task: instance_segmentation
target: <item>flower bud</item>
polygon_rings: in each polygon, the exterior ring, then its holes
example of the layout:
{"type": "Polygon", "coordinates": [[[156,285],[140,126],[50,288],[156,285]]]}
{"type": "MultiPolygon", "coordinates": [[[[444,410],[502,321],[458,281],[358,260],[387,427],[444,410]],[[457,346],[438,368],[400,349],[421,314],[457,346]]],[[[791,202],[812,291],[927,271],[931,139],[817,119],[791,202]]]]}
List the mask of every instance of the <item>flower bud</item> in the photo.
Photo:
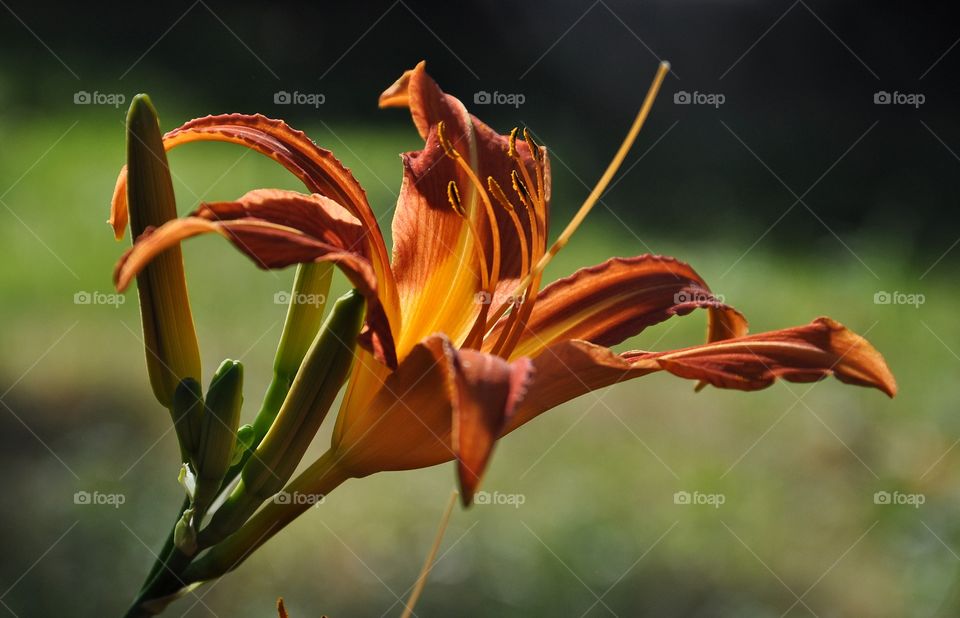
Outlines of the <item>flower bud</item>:
{"type": "Polygon", "coordinates": [[[297,268],[294,284],[290,295],[287,314],[274,363],[274,375],[261,408],[254,422],[255,444],[266,434],[284,401],[305,356],[321,327],[334,266],[326,262],[301,264],[297,268]]]}
{"type": "MultiPolygon", "coordinates": [[[[185,282],[181,250],[178,246],[169,249],[152,261],[137,278],[148,373],[155,396],[162,405],[170,407],[175,390],[184,378],[201,379],[201,367],[199,350],[185,282]]],[[[177,217],[174,191],[155,109],[147,96],[142,94],[133,98],[127,117],[127,197],[132,235],[134,240],[148,230],[177,217]]]]}
{"type": "Polygon", "coordinates": [[[237,432],[242,404],[243,368],[239,361],[225,360],[214,376],[206,397],[205,409],[201,424],[200,442],[197,453],[196,484],[193,506],[197,520],[202,519],[204,513],[216,496],[232,459],[237,441],[237,432]]]}
{"type": "Polygon", "coordinates": [[[363,322],[365,303],[362,295],[353,291],[338,299],[307,353],[279,413],[266,435],[243,466],[240,483],[227,500],[216,512],[204,532],[203,545],[213,543],[234,531],[268,498],[281,490],[298,466],[348,375],[353,361],[356,339],[363,322]]]}
{"type": "Polygon", "coordinates": [[[191,378],[186,378],[180,382],[175,391],[171,403],[170,410],[175,429],[181,448],[182,462],[196,464],[196,456],[200,441],[201,425],[204,409],[202,388],[198,382],[191,378]]]}

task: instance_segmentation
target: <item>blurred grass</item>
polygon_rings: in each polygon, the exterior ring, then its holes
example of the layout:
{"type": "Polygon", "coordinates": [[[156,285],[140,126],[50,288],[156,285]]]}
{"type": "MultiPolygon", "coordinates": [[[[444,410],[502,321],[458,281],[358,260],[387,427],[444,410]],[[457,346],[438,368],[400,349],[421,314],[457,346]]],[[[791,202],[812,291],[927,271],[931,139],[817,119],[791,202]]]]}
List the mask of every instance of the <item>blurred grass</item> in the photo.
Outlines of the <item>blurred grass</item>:
{"type": "MultiPolygon", "coordinates": [[[[456,513],[417,614],[475,616],[588,615],[687,616],[935,616],[956,581],[960,535],[956,519],[956,399],[957,291],[946,262],[921,280],[891,245],[869,237],[844,238],[860,258],[849,254],[828,234],[786,247],[740,240],[736,230],[718,230],[714,238],[651,238],[625,229],[600,209],[550,268],[548,280],[609,257],[653,250],[687,260],[731,303],[751,317],[754,332],[800,324],[826,313],[867,336],[885,354],[901,385],[898,399],[828,381],[815,385],[780,384],[752,395],[710,389],[695,395],[690,383],[659,374],[583,397],[533,422],[501,443],[483,489],[525,496],[521,507],[488,505],[456,513]],[[927,502],[920,508],[874,505],[874,491],[923,492],[927,502]],[[877,290],[922,292],[928,301],[919,308],[873,304],[877,290]],[[671,496],[681,490],[725,494],[721,508],[675,505],[671,496]]],[[[116,615],[135,592],[179,502],[175,443],[164,411],[151,400],[142,357],[135,294],[117,307],[73,304],[77,291],[111,293],[111,267],[129,240],[117,245],[104,222],[116,172],[123,161],[122,111],[88,108],[84,114],[0,119],[0,177],[5,179],[0,237],[7,259],[0,261],[0,328],[3,448],[2,462],[9,483],[2,523],[7,535],[0,579],[9,588],[2,602],[21,615],[116,615]],[[122,492],[128,500],[119,508],[74,505],[75,491],[122,492]]],[[[201,589],[171,609],[171,615],[270,616],[275,597],[283,595],[294,617],[397,615],[419,568],[453,479],[449,465],[412,473],[380,475],[345,485],[221,582],[201,589]]],[[[241,358],[248,368],[246,417],[251,417],[263,392],[284,312],[272,299],[292,282],[292,271],[262,272],[216,238],[201,238],[184,245],[193,304],[208,373],[223,357],[241,358]]],[[[372,127],[332,127],[313,122],[303,127],[319,143],[334,150],[361,180],[386,231],[400,180],[397,152],[418,147],[415,134],[395,115],[372,127]]],[[[299,188],[295,180],[268,160],[232,146],[204,144],[171,153],[181,213],[203,200],[231,199],[254,187],[299,188]]],[[[700,342],[704,318],[697,314],[653,327],[623,346],[660,349],[700,342]]],[[[587,191],[557,168],[557,206],[573,208],[587,191]]],[[[182,117],[158,101],[166,129],[182,117]]],[[[631,197],[614,193],[605,200],[613,208],[629,206],[631,197]]],[[[313,446],[317,455],[329,438],[328,426],[313,446]]]]}

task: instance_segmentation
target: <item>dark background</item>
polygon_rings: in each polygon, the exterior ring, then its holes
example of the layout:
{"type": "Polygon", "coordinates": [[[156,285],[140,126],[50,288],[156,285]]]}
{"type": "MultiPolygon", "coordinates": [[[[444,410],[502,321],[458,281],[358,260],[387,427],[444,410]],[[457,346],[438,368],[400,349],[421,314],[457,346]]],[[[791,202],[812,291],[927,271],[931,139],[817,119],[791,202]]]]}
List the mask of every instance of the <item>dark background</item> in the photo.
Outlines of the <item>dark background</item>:
{"type": "MultiPolygon", "coordinates": [[[[189,102],[188,115],[241,109],[309,119],[309,108],[290,110],[271,102],[275,90],[325,93],[324,119],[381,120],[374,94],[421,58],[448,91],[463,95],[481,90],[523,94],[526,100],[518,113],[504,105],[482,110],[498,129],[526,121],[586,183],[592,184],[629,124],[651,78],[657,57],[670,60],[674,68],[645,135],[671,134],[621,182],[611,204],[625,221],[660,231],[702,236],[723,225],[753,239],[797,200],[735,137],[734,133],[799,196],[862,135],[864,141],[803,200],[816,215],[799,206],[771,231],[769,240],[804,250],[798,239],[832,228],[840,236],[863,230],[886,237],[914,253],[941,253],[953,242],[957,220],[957,127],[951,114],[957,106],[959,53],[951,53],[960,31],[951,3],[832,2],[637,2],[606,0],[599,2],[395,2],[90,4],[79,11],[73,4],[35,3],[9,5],[36,36],[7,13],[1,41],[8,61],[0,101],[6,113],[42,113],[79,90],[127,93],[150,89],[156,98],[189,102]],[[671,95],[678,90],[721,93],[727,101],[719,108],[672,105],[671,95]],[[919,107],[873,104],[874,92],[922,93],[926,101],[919,107]]],[[[558,208],[573,207],[572,200],[558,199],[558,208]]]]}

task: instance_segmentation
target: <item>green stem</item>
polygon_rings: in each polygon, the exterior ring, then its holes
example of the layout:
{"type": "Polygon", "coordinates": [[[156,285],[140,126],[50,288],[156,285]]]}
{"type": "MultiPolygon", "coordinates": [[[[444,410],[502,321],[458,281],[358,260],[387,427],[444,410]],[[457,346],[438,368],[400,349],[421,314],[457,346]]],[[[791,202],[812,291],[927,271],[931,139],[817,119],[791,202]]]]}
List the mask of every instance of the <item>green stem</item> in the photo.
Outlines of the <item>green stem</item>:
{"type": "Polygon", "coordinates": [[[235,533],[216,545],[212,549],[190,565],[184,572],[184,581],[191,583],[199,583],[217,578],[236,568],[254,551],[312,506],[312,502],[303,498],[309,496],[325,496],[349,478],[350,474],[337,466],[337,454],[333,451],[328,451],[286,487],[286,494],[300,498],[287,503],[269,502],[235,533]]]}
{"type": "Polygon", "coordinates": [[[161,613],[165,607],[187,589],[187,580],[183,577],[183,573],[192,560],[192,556],[188,556],[174,547],[170,553],[164,559],[159,570],[147,586],[139,595],[125,615],[125,618],[137,618],[157,615],[161,613]]]}
{"type": "Polygon", "coordinates": [[[338,299],[305,356],[284,403],[265,436],[240,473],[240,481],[227,499],[216,511],[200,535],[200,548],[212,546],[232,534],[244,524],[263,502],[281,490],[296,470],[348,376],[354,357],[354,343],[363,323],[365,304],[363,296],[354,290],[338,299]]]}
{"type": "Polygon", "coordinates": [[[189,498],[185,498],[171,527],[167,538],[162,548],[150,570],[141,588],[141,592],[147,588],[160,570],[174,548],[174,531],[177,523],[182,517],[185,510],[190,507],[190,502],[189,498]]]}
{"type": "Polygon", "coordinates": [[[254,441],[238,462],[228,470],[221,488],[222,492],[234,481],[275,420],[290,389],[302,362],[322,323],[333,270],[331,263],[301,263],[297,269],[283,330],[274,361],[274,373],[254,422],[254,441]]]}

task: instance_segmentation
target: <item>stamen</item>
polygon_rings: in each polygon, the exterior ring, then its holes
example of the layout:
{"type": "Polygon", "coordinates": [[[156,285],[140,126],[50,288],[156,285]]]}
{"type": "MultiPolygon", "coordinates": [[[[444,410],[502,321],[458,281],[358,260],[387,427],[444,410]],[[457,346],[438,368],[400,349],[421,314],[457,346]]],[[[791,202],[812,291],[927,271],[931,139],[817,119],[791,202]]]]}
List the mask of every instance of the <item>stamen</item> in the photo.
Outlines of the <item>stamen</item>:
{"type": "MultiPolygon", "coordinates": [[[[544,251],[546,238],[546,206],[543,179],[543,167],[534,156],[534,165],[538,178],[538,184],[534,184],[531,178],[526,165],[513,144],[513,157],[522,174],[524,182],[520,182],[516,170],[513,171],[512,176],[515,191],[517,191],[527,208],[534,212],[537,220],[542,228],[541,239],[544,244],[535,246],[534,251],[538,256],[544,251]],[[536,187],[538,190],[536,198],[530,193],[530,187],[536,187]],[[517,187],[523,188],[525,194],[521,194],[521,189],[517,187]]],[[[511,135],[515,137],[515,130],[511,135]]]]}
{"type": "Polygon", "coordinates": [[[448,199],[454,211],[461,216],[465,216],[465,212],[463,208],[458,188],[455,182],[451,180],[448,184],[447,192],[448,194],[448,199]]]}
{"type": "MultiPolygon", "coordinates": [[[[531,231],[531,245],[530,250],[532,263],[544,251],[546,232],[544,228],[541,232],[541,227],[545,227],[545,202],[534,200],[529,191],[517,172],[513,169],[511,176],[513,188],[526,208],[527,215],[531,231]]],[[[514,289],[508,300],[523,297],[526,304],[532,298],[530,292],[534,281],[527,272],[521,285],[514,289]]],[[[510,302],[504,302],[491,313],[486,323],[486,331],[490,331],[494,325],[511,307],[510,302]]],[[[503,339],[511,328],[519,313],[514,306],[515,311],[511,314],[510,321],[504,327],[505,331],[497,343],[498,347],[503,343],[503,339]]]]}
{"type": "MultiPolygon", "coordinates": [[[[529,249],[531,263],[537,260],[544,250],[543,238],[546,236],[540,232],[541,222],[545,222],[545,216],[538,216],[545,212],[545,202],[532,196],[516,170],[512,170],[511,179],[514,189],[524,206],[530,228],[531,242],[529,249]]],[[[510,309],[510,314],[506,320],[500,335],[491,350],[495,354],[499,354],[522,312],[517,306],[516,299],[521,299],[524,304],[530,303],[536,296],[531,293],[532,279],[523,292],[516,290],[498,307],[494,310],[487,320],[484,331],[489,332],[500,318],[510,309]]],[[[491,192],[496,196],[498,190],[504,201],[508,201],[496,181],[490,178],[491,186],[491,192]]],[[[517,162],[523,167],[523,163],[517,155],[517,162]]],[[[526,278],[527,270],[525,265],[522,271],[526,278]]],[[[538,166],[539,171],[543,166],[538,166]]],[[[515,131],[510,135],[516,135],[515,131]]],[[[542,173],[538,175],[542,178],[542,173]]]]}
{"type": "Polygon", "coordinates": [[[523,133],[525,141],[530,149],[533,156],[538,164],[542,165],[542,153],[540,145],[536,143],[528,129],[524,128],[523,133]]]}
{"type": "Polygon", "coordinates": [[[454,211],[465,220],[471,235],[481,270],[481,285],[482,289],[487,290],[489,285],[489,277],[485,253],[483,247],[479,233],[470,217],[467,216],[461,202],[459,190],[455,181],[451,180],[448,184],[447,191],[449,200],[454,211]]]}
{"type": "Polygon", "coordinates": [[[518,128],[514,127],[511,131],[509,137],[509,141],[508,156],[511,158],[517,158],[516,141],[516,137],[518,132],[518,128]]]}
{"type": "MultiPolygon", "coordinates": [[[[469,349],[481,349],[483,340],[486,330],[487,317],[490,306],[489,302],[484,302],[481,306],[476,318],[462,345],[462,348],[469,349]]],[[[489,292],[491,299],[495,290],[489,292]]]]}
{"type": "Polygon", "coordinates": [[[505,337],[503,332],[498,341],[498,348],[493,353],[506,359],[516,346],[525,328],[533,309],[539,290],[542,273],[540,273],[531,280],[531,284],[527,287],[524,301],[518,310],[511,314],[503,330],[510,334],[505,337]]]}
{"type": "Polygon", "coordinates": [[[598,201],[624,160],[646,120],[652,107],[653,103],[670,67],[669,62],[663,61],[660,65],[638,113],[628,133],[614,157],[597,184],[563,231],[548,251],[544,254],[528,276],[516,287],[517,291],[524,289],[538,274],[542,272],[552,259],[567,243],[572,235],[580,225],[598,201]]]}
{"type": "MultiPolygon", "coordinates": [[[[521,306],[527,303],[530,298],[532,290],[528,288],[526,293],[523,298],[520,307],[515,302],[511,307],[511,313],[505,318],[503,326],[497,340],[490,349],[490,353],[494,355],[499,355],[504,348],[506,342],[510,337],[516,322],[521,313],[521,306]]],[[[495,320],[490,321],[495,323],[495,320]]]]}
{"type": "Polygon", "coordinates": [[[524,128],[524,138],[533,155],[535,162],[535,168],[537,179],[537,188],[539,200],[545,204],[546,200],[545,189],[545,165],[543,149],[533,138],[530,132],[524,128]]]}
{"type": "Polygon", "coordinates": [[[437,125],[437,134],[438,140],[445,153],[446,156],[452,159],[456,159],[461,155],[454,149],[445,136],[445,122],[441,120],[437,125]]]}
{"type": "Polygon", "coordinates": [[[520,198],[522,204],[529,210],[533,211],[533,201],[528,189],[524,182],[520,178],[516,170],[511,171],[511,177],[513,188],[520,198]]]}
{"type": "MultiPolygon", "coordinates": [[[[501,259],[499,229],[494,209],[485,189],[470,166],[448,141],[444,133],[445,123],[441,121],[437,124],[438,138],[447,156],[453,160],[464,172],[477,191],[485,208],[489,223],[492,242],[493,258],[490,279],[490,287],[484,286],[484,290],[492,291],[498,283],[501,259]]],[[[462,216],[472,224],[469,214],[465,212],[461,203],[462,216]]],[[[477,242],[481,241],[478,235],[477,242]]]]}
{"type": "Polygon", "coordinates": [[[513,205],[507,198],[499,184],[492,176],[488,176],[488,187],[490,192],[508,214],[512,221],[521,245],[521,273],[525,275],[527,271],[529,264],[528,248],[526,240],[526,235],[515,209],[513,205]]]}

